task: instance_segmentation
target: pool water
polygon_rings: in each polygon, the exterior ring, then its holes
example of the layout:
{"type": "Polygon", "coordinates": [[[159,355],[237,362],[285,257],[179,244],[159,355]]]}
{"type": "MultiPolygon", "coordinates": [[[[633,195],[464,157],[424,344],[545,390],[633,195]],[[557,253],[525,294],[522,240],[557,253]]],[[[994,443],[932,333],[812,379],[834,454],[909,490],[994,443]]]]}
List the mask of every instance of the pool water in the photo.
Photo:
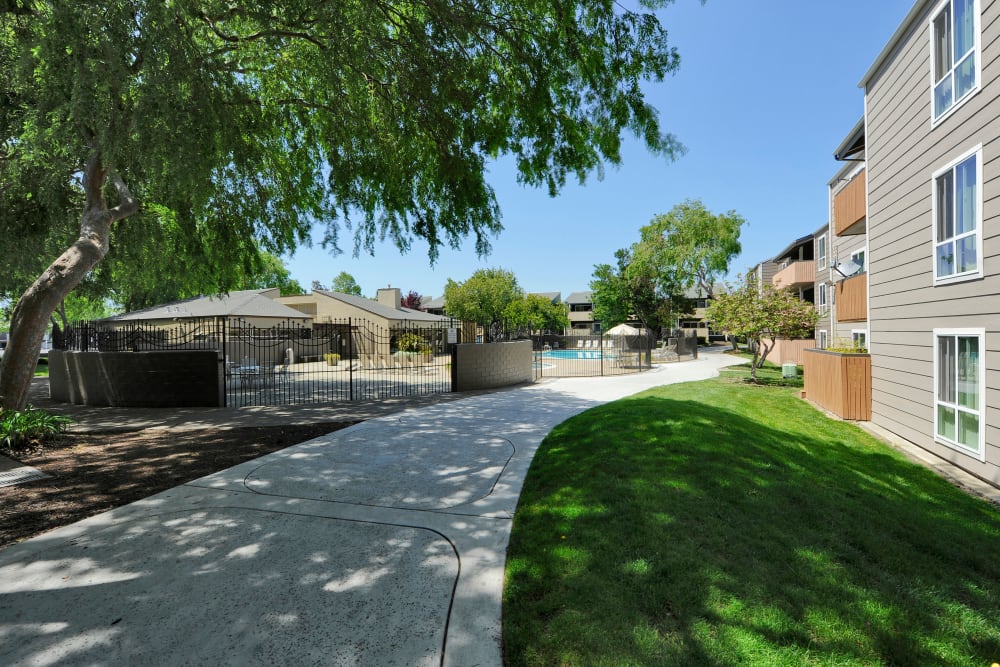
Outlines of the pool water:
{"type": "Polygon", "coordinates": [[[598,349],[556,350],[546,351],[542,353],[542,358],[555,359],[598,359],[603,358],[608,359],[614,356],[615,350],[609,348],[604,350],[598,349]]]}

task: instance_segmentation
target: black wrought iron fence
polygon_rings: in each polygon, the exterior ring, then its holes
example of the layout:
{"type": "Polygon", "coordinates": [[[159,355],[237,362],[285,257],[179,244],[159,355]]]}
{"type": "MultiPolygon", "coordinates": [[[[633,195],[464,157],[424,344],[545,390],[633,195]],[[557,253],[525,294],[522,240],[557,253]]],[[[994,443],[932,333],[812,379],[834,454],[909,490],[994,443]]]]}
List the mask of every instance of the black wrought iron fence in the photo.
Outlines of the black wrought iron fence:
{"type": "Polygon", "coordinates": [[[535,377],[608,376],[640,372],[651,368],[652,341],[648,336],[630,336],[600,335],[586,336],[562,336],[556,337],[540,335],[532,337],[533,344],[535,377]]]}
{"type": "Polygon", "coordinates": [[[132,321],[110,320],[80,323],[65,330],[55,343],[57,349],[106,352],[137,352],[159,350],[216,350],[220,358],[220,376],[227,406],[308,404],[451,392],[451,344],[462,342],[462,324],[459,320],[415,321],[380,321],[352,318],[305,324],[288,320],[267,325],[239,318],[186,318],[168,321],[132,321]]]}
{"type": "Polygon", "coordinates": [[[651,335],[642,334],[626,335],[564,335],[548,332],[527,332],[509,327],[502,337],[504,340],[527,339],[532,340],[534,376],[536,380],[545,377],[611,376],[640,372],[651,368],[651,355],[655,342],[651,335]]]}

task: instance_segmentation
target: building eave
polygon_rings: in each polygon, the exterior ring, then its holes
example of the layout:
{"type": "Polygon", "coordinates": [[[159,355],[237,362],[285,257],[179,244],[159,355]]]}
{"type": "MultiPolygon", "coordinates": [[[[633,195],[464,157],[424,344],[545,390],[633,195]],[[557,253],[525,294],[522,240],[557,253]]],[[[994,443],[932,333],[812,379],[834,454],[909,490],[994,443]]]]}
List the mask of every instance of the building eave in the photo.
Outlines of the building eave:
{"type": "Polygon", "coordinates": [[[881,51],[858,84],[859,88],[866,89],[868,84],[880,71],[919,16],[934,2],[939,0],[917,0],[881,51]]]}

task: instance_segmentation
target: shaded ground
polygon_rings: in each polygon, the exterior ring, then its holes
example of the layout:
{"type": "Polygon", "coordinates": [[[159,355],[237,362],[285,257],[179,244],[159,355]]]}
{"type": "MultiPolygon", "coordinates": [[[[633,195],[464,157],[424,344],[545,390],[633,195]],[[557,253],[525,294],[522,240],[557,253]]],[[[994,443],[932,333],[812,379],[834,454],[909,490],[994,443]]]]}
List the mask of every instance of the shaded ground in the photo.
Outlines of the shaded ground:
{"type": "Polygon", "coordinates": [[[267,426],[226,429],[183,430],[155,428],[129,432],[101,433],[66,433],[57,441],[14,454],[16,459],[45,473],[51,477],[0,488],[0,548],[50,530],[143,498],[237,464],[346,427],[356,422],[343,421],[300,425],[267,426]]]}

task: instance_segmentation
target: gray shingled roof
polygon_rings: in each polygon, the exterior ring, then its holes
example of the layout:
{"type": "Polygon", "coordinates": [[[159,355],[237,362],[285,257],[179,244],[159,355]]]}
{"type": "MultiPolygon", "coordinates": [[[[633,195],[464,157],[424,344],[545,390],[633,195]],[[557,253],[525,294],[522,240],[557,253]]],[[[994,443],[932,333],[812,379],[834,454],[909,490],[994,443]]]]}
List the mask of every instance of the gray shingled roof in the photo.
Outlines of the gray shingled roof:
{"type": "Polygon", "coordinates": [[[439,297],[422,300],[421,305],[422,309],[444,309],[446,304],[444,296],[443,295],[439,297]]]}
{"type": "Polygon", "coordinates": [[[107,321],[156,320],[182,318],[226,317],[246,317],[288,319],[310,319],[307,315],[277,302],[261,294],[262,290],[231,291],[228,295],[214,296],[206,296],[169,303],[108,318],[107,321]]]}
{"type": "Polygon", "coordinates": [[[592,303],[592,292],[590,291],[573,292],[565,299],[565,303],[569,304],[578,303],[592,303]]]}
{"type": "Polygon", "coordinates": [[[338,300],[385,319],[430,322],[450,322],[451,318],[436,315],[417,310],[400,307],[393,308],[380,304],[376,301],[362,297],[325,290],[315,290],[313,292],[338,300]]]}
{"type": "Polygon", "coordinates": [[[543,297],[547,299],[553,303],[558,303],[561,297],[561,292],[536,292],[530,294],[543,297]]]}

